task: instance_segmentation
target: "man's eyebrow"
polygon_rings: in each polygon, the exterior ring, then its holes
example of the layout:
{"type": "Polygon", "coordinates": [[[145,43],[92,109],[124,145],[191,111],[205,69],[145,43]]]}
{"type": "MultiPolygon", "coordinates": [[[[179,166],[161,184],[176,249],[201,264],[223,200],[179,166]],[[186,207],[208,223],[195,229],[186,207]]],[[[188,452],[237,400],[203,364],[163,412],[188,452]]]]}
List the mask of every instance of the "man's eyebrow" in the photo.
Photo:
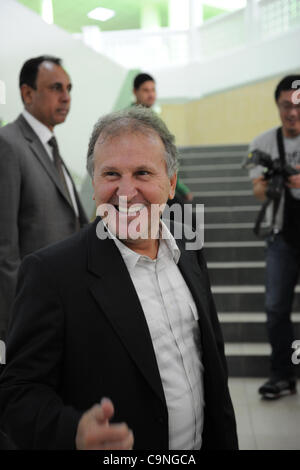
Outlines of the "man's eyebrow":
{"type": "MultiPolygon", "coordinates": [[[[55,86],[60,85],[58,86],[63,86],[63,83],[59,81],[57,81],[52,83],[51,82],[50,86],[55,86]]],[[[71,82],[69,83],[68,83],[67,87],[69,88],[73,88],[71,87],[73,86],[71,82]]]]}
{"type": "Polygon", "coordinates": [[[101,172],[110,171],[119,171],[119,169],[115,167],[111,166],[105,166],[101,168],[101,172]]]}
{"type": "MultiPolygon", "coordinates": [[[[153,165],[152,167],[151,164],[146,164],[148,165],[143,164],[145,165],[141,165],[132,169],[135,173],[137,171],[148,170],[153,169],[153,165]]],[[[119,168],[112,166],[106,166],[108,165],[101,167],[101,172],[109,171],[113,171],[118,172],[121,170],[119,168]]]]}
{"type": "Polygon", "coordinates": [[[150,164],[143,164],[145,165],[141,165],[136,168],[135,171],[139,171],[153,169],[153,166],[150,164]]]}

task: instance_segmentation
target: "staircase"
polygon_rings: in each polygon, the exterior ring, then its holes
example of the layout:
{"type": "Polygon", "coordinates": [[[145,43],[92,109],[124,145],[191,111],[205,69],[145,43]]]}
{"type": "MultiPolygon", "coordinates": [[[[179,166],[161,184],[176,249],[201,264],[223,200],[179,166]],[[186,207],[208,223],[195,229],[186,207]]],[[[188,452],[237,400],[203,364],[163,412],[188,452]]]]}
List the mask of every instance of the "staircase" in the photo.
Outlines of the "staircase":
{"type": "MultiPolygon", "coordinates": [[[[194,204],[204,204],[205,239],[204,247],[215,301],[224,336],[226,356],[231,377],[268,377],[270,348],[266,334],[264,306],[264,287],[265,265],[264,242],[256,238],[252,230],[261,204],[253,196],[252,185],[245,170],[240,167],[247,153],[247,145],[226,146],[193,147],[181,148],[180,180],[190,188],[194,195],[194,204]]],[[[300,339],[300,313],[293,313],[295,339],[300,339]]],[[[293,312],[300,312],[300,286],[297,285],[293,312]]]]}

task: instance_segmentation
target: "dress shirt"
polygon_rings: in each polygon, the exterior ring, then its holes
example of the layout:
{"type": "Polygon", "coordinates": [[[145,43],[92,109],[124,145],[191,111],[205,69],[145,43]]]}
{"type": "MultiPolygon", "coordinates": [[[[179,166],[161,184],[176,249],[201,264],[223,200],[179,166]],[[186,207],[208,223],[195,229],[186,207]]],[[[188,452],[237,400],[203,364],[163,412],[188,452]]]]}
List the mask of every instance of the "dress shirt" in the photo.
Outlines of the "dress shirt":
{"type": "Polygon", "coordinates": [[[201,448],[204,410],[203,369],[201,354],[201,343],[197,309],[189,289],[177,265],[180,257],[180,251],[174,238],[162,221],[161,226],[161,236],[157,258],[153,260],[146,256],[141,255],[131,250],[109,232],[120,252],[126,265],[141,303],[151,336],[168,409],[169,427],[169,450],[192,450],[201,448]]]}
{"type": "MultiPolygon", "coordinates": [[[[51,160],[53,163],[53,151],[52,147],[48,143],[49,141],[54,135],[47,126],[46,126],[38,120],[26,110],[24,109],[22,113],[27,122],[37,135],[45,149],[51,160]]],[[[79,213],[72,182],[63,164],[62,166],[66,182],[74,209],[76,215],[78,218],[79,213]]]]}

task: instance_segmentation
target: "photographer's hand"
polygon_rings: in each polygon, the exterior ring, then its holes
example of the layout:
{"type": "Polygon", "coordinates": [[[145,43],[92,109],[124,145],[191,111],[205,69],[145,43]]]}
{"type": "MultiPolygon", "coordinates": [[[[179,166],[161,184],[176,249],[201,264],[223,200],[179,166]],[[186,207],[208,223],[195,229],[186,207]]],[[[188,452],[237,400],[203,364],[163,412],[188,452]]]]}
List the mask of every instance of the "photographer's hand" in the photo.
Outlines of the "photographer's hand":
{"type": "MultiPolygon", "coordinates": [[[[288,179],[287,187],[291,188],[300,189],[300,172],[299,174],[291,176],[288,179]]],[[[295,168],[298,170],[300,170],[300,165],[296,165],[295,168]]]]}
{"type": "Polygon", "coordinates": [[[253,186],[253,191],[255,196],[258,200],[263,201],[266,199],[266,192],[268,185],[268,181],[263,177],[265,176],[261,176],[252,180],[253,186]]]}

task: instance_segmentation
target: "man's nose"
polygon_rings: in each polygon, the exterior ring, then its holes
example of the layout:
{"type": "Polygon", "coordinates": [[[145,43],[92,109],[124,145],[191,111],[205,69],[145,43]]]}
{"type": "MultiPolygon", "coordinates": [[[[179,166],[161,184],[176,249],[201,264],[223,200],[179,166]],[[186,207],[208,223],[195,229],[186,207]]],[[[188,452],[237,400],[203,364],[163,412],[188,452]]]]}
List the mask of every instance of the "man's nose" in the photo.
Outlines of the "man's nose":
{"type": "Polygon", "coordinates": [[[70,91],[66,89],[67,90],[63,90],[61,94],[61,100],[65,102],[69,102],[71,98],[70,91]]]}
{"type": "Polygon", "coordinates": [[[297,118],[299,117],[299,115],[297,110],[294,106],[292,109],[291,107],[290,114],[289,112],[290,117],[297,118]]]}
{"type": "Polygon", "coordinates": [[[138,192],[136,188],[132,179],[130,178],[122,178],[119,182],[118,188],[116,193],[118,197],[123,196],[127,197],[128,202],[134,198],[137,194],[138,192]]]}

